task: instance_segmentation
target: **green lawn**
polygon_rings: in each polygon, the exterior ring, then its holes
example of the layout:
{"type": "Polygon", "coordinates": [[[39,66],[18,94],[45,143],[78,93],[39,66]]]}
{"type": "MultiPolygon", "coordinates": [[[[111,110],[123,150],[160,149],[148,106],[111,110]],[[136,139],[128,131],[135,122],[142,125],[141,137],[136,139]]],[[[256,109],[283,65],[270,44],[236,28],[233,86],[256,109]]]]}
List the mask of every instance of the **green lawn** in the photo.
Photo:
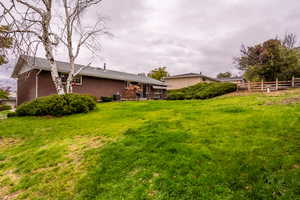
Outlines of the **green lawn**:
{"type": "Polygon", "coordinates": [[[0,121],[0,198],[15,199],[100,199],[106,200],[121,199],[223,199],[300,199],[300,103],[296,103],[297,99],[292,97],[300,96],[300,90],[296,92],[269,96],[258,94],[247,96],[228,96],[202,101],[195,100],[187,101],[153,101],[113,103],[99,104],[96,111],[90,113],[58,118],[46,117],[29,117],[11,118],[0,121]]]}
{"type": "Polygon", "coordinates": [[[13,111],[4,110],[6,111],[0,111],[0,120],[5,119],[7,117],[7,113],[11,112],[13,111]]]}

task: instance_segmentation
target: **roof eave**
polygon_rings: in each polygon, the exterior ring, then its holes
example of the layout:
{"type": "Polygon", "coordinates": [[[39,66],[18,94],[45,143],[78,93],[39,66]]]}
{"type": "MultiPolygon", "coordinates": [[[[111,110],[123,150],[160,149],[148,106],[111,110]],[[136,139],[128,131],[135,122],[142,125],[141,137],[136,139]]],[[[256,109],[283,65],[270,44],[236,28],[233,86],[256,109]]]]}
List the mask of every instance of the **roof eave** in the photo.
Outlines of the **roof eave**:
{"type": "MultiPolygon", "coordinates": [[[[154,83],[153,81],[153,83],[146,81],[139,81],[131,79],[122,79],[112,78],[101,76],[97,76],[89,74],[85,74],[84,71],[79,74],[83,76],[88,76],[93,77],[107,79],[115,80],[126,81],[137,82],[145,84],[158,85],[160,85],[165,86],[166,84],[162,82],[160,83],[154,83]]],[[[46,71],[51,71],[47,68],[45,68],[38,66],[33,66],[33,69],[40,69],[46,71]]],[[[58,72],[67,73],[69,72],[66,70],[61,70],[58,72]]]]}
{"type": "Polygon", "coordinates": [[[16,63],[13,71],[11,75],[11,78],[18,78],[18,73],[20,70],[25,61],[26,60],[22,57],[24,56],[20,56],[18,59],[17,63],[16,63]]]}

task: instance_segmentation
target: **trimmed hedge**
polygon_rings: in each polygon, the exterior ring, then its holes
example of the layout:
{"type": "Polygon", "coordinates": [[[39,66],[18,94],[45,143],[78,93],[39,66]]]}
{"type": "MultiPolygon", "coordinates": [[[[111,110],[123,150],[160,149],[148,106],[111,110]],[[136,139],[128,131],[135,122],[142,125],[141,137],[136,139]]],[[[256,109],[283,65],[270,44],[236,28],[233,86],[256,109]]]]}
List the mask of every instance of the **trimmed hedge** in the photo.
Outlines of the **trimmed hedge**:
{"type": "Polygon", "coordinates": [[[173,91],[169,93],[168,92],[167,99],[170,100],[184,100],[185,98],[185,94],[183,92],[177,91],[173,91]]]}
{"type": "Polygon", "coordinates": [[[206,99],[211,98],[222,95],[232,92],[236,91],[236,84],[232,83],[198,83],[196,85],[176,90],[169,91],[167,97],[168,100],[175,100],[194,99],[206,99]]]}
{"type": "Polygon", "coordinates": [[[7,116],[8,118],[15,117],[17,116],[16,112],[10,112],[6,114],[8,115],[7,116]]]}
{"type": "Polygon", "coordinates": [[[96,108],[96,99],[93,97],[88,95],[72,94],[66,94],[64,95],[51,95],[46,97],[42,97],[21,105],[16,109],[16,115],[19,116],[46,116],[44,115],[61,116],[68,115],[78,113],[86,113],[96,108]]]}

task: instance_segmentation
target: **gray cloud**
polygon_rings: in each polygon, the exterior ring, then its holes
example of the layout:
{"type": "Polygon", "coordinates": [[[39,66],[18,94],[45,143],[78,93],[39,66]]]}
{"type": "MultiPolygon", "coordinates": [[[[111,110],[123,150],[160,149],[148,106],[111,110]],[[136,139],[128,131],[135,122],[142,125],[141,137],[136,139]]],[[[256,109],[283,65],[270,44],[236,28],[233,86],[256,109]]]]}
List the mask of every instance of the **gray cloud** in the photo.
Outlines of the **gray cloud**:
{"type": "MultiPolygon", "coordinates": [[[[202,72],[208,75],[214,76],[219,72],[230,70],[236,72],[232,58],[238,55],[241,44],[252,45],[277,36],[282,36],[287,32],[292,32],[300,36],[300,0],[254,0],[250,1],[236,0],[162,0],[103,0],[102,4],[88,12],[84,18],[87,22],[93,21],[97,13],[107,18],[107,24],[114,36],[113,38],[99,38],[102,45],[102,52],[93,65],[103,67],[103,62],[107,62],[109,68],[134,73],[147,72],[157,66],[165,65],[172,74],[191,72],[202,72]]],[[[85,64],[89,62],[90,57],[88,51],[84,50],[81,54],[78,63],[85,64]]],[[[65,60],[64,53],[57,51],[58,58],[65,60]]]]}
{"type": "Polygon", "coordinates": [[[108,63],[110,67],[120,70],[134,72],[146,72],[159,65],[166,65],[172,74],[188,72],[197,72],[201,71],[209,75],[215,76],[218,72],[230,70],[235,72],[232,58],[238,55],[241,44],[251,45],[279,35],[281,36],[288,32],[292,32],[299,35],[300,31],[299,12],[300,2],[295,0],[283,1],[279,0],[251,1],[229,0],[208,0],[200,1],[166,0],[162,1],[154,0],[135,1],[127,0],[123,0],[121,4],[116,5],[116,1],[110,1],[106,0],[102,6],[105,15],[109,16],[112,28],[111,30],[116,37],[111,40],[103,40],[103,56],[108,63]]]}

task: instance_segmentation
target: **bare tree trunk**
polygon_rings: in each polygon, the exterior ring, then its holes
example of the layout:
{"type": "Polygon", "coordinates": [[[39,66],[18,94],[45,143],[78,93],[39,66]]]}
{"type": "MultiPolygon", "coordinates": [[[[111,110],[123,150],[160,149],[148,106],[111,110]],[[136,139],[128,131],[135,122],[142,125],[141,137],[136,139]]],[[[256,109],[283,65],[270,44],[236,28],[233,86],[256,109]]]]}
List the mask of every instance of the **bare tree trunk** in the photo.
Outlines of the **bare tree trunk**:
{"type": "Polygon", "coordinates": [[[82,45],[85,45],[88,49],[93,50],[97,49],[95,47],[96,43],[95,36],[100,33],[105,34],[109,34],[105,31],[105,27],[99,26],[101,19],[96,22],[92,29],[88,28],[87,27],[83,30],[80,24],[80,20],[81,14],[88,8],[94,5],[98,4],[103,0],[89,0],[91,1],[74,0],[72,1],[62,0],[63,2],[65,15],[64,18],[64,28],[63,32],[66,37],[60,38],[62,42],[66,47],[68,52],[70,69],[66,83],[66,93],[73,93],[73,80],[75,76],[79,74],[81,70],[89,66],[91,63],[78,69],[75,69],[75,60],[78,56],[82,45]],[[74,39],[73,37],[76,30],[80,37],[74,49],[73,45],[74,39]]]}
{"type": "Polygon", "coordinates": [[[71,59],[70,64],[70,68],[71,68],[69,73],[68,76],[66,86],[66,93],[72,93],[73,91],[73,84],[72,86],[75,70],[75,64],[73,59],[71,59]]]}
{"type": "Polygon", "coordinates": [[[49,28],[50,26],[51,17],[52,17],[51,13],[52,5],[50,0],[47,9],[47,14],[42,15],[42,28],[43,26],[42,43],[44,44],[44,48],[46,53],[46,57],[50,65],[51,69],[51,74],[52,80],[55,86],[57,93],[57,94],[61,95],[65,94],[64,88],[62,82],[61,77],[59,77],[59,75],[56,63],[54,58],[52,44],[53,46],[53,43],[50,38],[49,28]]]}
{"type": "MultiPolygon", "coordinates": [[[[51,69],[51,74],[52,80],[55,86],[57,93],[57,94],[61,95],[65,94],[64,88],[60,77],[59,76],[57,66],[55,61],[53,57],[52,51],[45,47],[46,55],[46,57],[50,65],[51,69]]],[[[51,47],[50,48],[51,50],[51,47]]]]}

